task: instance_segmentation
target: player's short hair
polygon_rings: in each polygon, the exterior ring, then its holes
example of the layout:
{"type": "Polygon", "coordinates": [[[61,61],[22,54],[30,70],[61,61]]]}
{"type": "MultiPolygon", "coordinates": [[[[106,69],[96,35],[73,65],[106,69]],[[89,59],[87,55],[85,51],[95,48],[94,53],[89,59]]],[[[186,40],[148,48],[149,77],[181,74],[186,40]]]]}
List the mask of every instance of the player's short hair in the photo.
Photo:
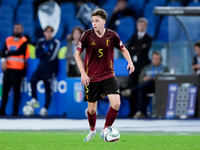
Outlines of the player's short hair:
{"type": "Polygon", "coordinates": [[[145,26],[148,26],[148,20],[146,18],[142,17],[137,20],[137,24],[143,22],[147,25],[145,26]]]}
{"type": "Polygon", "coordinates": [[[91,17],[94,16],[99,16],[103,19],[106,20],[107,18],[107,12],[106,14],[105,10],[101,9],[97,9],[93,11],[91,15],[91,17]]]}
{"type": "Polygon", "coordinates": [[[194,48],[195,46],[200,47],[200,42],[196,42],[194,45],[194,48]]]}
{"type": "Polygon", "coordinates": [[[49,26],[46,26],[44,30],[43,29],[44,33],[47,29],[51,29],[52,33],[54,31],[53,27],[49,26]]]}

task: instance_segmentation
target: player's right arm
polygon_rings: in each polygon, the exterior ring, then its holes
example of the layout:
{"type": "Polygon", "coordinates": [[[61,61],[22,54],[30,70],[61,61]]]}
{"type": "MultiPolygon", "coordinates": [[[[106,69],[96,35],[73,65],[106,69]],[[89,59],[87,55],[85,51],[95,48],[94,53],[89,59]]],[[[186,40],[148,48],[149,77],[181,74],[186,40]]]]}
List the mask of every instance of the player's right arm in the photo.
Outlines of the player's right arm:
{"type": "Polygon", "coordinates": [[[80,54],[81,56],[81,52],[80,52],[77,50],[76,49],[75,55],[75,59],[81,73],[81,85],[83,82],[84,86],[90,85],[89,84],[90,80],[86,73],[84,69],[82,60],[80,54]]]}

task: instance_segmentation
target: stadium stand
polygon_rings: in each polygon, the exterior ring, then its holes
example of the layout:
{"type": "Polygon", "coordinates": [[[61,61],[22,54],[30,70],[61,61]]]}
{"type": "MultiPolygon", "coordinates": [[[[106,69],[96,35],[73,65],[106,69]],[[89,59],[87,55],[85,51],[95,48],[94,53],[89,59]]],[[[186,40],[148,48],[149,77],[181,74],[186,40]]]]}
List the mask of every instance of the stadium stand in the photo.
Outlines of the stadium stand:
{"type": "Polygon", "coordinates": [[[139,4],[137,0],[128,0],[127,3],[128,1],[128,6],[134,10],[136,14],[136,17],[139,18],[140,17],[142,13],[142,9],[144,8],[146,0],[140,0],[139,4]]]}
{"type": "Polygon", "coordinates": [[[120,19],[120,23],[117,27],[116,31],[119,35],[122,41],[122,42],[127,43],[133,33],[134,33],[135,29],[135,20],[131,17],[122,17],[124,18],[120,19]]]}
{"type": "MultiPolygon", "coordinates": [[[[41,27],[37,17],[34,17],[37,12],[35,12],[32,4],[35,0],[0,0],[0,21],[5,20],[10,20],[11,23],[22,23],[25,29],[25,33],[30,35],[33,43],[35,43],[36,39],[40,38],[43,36],[41,32],[41,27]]],[[[127,0],[128,6],[134,9],[136,13],[137,17],[144,17],[148,19],[149,25],[147,31],[154,39],[156,41],[164,42],[168,42],[168,17],[163,17],[157,16],[153,14],[153,10],[155,6],[167,6],[178,7],[183,5],[179,2],[175,1],[161,0],[140,0],[140,3],[136,0],[127,0]]],[[[56,36],[62,43],[66,43],[65,39],[67,34],[69,34],[74,26],[80,25],[86,29],[86,28],[80,21],[76,19],[76,12],[78,9],[75,3],[63,1],[59,4],[61,8],[61,23],[58,32],[56,36]]],[[[128,35],[131,31],[132,34],[135,30],[135,21],[130,21],[129,18],[129,23],[125,22],[126,18],[122,18],[120,26],[118,27],[117,31],[124,41],[127,42],[131,36],[126,36],[124,33],[128,35]],[[124,32],[125,33],[121,32],[122,29],[125,29],[124,32]],[[123,27],[128,25],[128,29],[123,27]],[[128,33],[126,31],[130,30],[128,33]]],[[[108,18],[110,17],[117,2],[117,0],[98,0],[99,7],[104,9],[108,14],[108,18]]],[[[5,39],[6,35],[12,34],[12,27],[10,30],[10,26],[6,26],[6,31],[2,30],[3,26],[0,26],[1,30],[0,34],[5,35],[0,37],[1,41],[0,42],[0,49],[2,44],[5,39]],[[5,32],[8,31],[8,33],[5,32]]],[[[200,2],[189,1],[188,6],[200,6],[200,2]]],[[[95,8],[97,5],[91,2],[87,2],[88,6],[91,8],[95,8]]],[[[176,37],[172,35],[172,39],[176,39],[176,37]]],[[[175,25],[174,30],[177,29],[175,25]]],[[[191,38],[195,38],[197,36],[193,35],[195,36],[191,38]]]]}
{"type": "Polygon", "coordinates": [[[70,21],[74,19],[75,17],[76,12],[75,5],[72,3],[65,3],[60,6],[61,8],[61,17],[63,20],[65,25],[67,25],[69,22],[70,21]]]}
{"type": "Polygon", "coordinates": [[[0,9],[0,20],[6,19],[11,20],[15,19],[14,18],[14,9],[13,8],[8,6],[4,6],[2,5],[0,9]]]}
{"type": "Polygon", "coordinates": [[[196,2],[192,1],[188,3],[188,6],[192,7],[193,6],[200,6],[200,2],[196,2]]]}
{"type": "Polygon", "coordinates": [[[15,10],[17,8],[19,1],[20,0],[1,0],[1,6],[5,6],[10,7],[15,10]]]}
{"type": "Polygon", "coordinates": [[[2,49],[4,45],[5,40],[7,37],[12,35],[13,26],[13,22],[9,20],[0,20],[0,36],[1,34],[0,39],[0,48],[2,49]]]}

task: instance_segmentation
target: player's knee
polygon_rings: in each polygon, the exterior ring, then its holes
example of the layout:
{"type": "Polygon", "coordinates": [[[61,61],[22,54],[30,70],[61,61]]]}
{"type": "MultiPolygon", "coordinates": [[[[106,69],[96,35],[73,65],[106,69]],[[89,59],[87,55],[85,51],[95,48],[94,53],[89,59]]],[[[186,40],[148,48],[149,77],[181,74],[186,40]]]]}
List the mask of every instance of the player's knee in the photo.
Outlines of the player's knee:
{"type": "Polygon", "coordinates": [[[96,108],[95,107],[93,108],[89,108],[88,110],[91,115],[92,115],[96,112],[96,108]]]}
{"type": "Polygon", "coordinates": [[[119,102],[115,102],[113,106],[112,105],[113,109],[118,110],[119,110],[121,102],[120,104],[120,100],[119,102]]]}

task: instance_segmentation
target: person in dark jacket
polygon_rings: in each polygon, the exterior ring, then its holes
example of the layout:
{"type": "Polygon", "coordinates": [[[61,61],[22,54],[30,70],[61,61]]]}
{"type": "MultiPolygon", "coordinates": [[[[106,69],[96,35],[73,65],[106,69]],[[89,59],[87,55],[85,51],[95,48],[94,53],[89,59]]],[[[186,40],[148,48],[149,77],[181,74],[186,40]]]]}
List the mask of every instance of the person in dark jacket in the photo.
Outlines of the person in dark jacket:
{"type": "Polygon", "coordinates": [[[51,83],[54,76],[57,71],[58,67],[58,59],[57,55],[60,47],[60,42],[56,39],[54,39],[52,35],[53,33],[53,29],[51,26],[47,26],[44,30],[44,34],[45,38],[42,38],[37,41],[36,48],[36,57],[40,59],[40,62],[36,70],[33,74],[31,79],[32,97],[31,101],[28,101],[27,104],[33,107],[40,107],[38,102],[36,93],[37,93],[36,89],[36,85],[39,80],[43,80],[45,89],[46,97],[46,99],[44,107],[41,109],[39,114],[42,116],[46,116],[48,115],[47,111],[51,101],[51,83]]]}
{"type": "Polygon", "coordinates": [[[195,55],[193,59],[192,66],[193,69],[196,74],[200,74],[200,42],[198,42],[194,44],[194,47],[196,55],[195,55]]]}
{"type": "MultiPolygon", "coordinates": [[[[138,32],[132,35],[132,36],[129,42],[128,47],[129,52],[132,59],[132,61],[135,67],[135,71],[131,74],[129,76],[129,83],[131,88],[137,86],[139,77],[141,71],[144,67],[145,66],[151,62],[149,58],[149,51],[151,47],[153,39],[152,38],[149,34],[146,33],[146,31],[148,24],[148,20],[145,18],[139,18],[136,23],[138,32]]],[[[129,93],[129,95],[131,94],[130,101],[130,107],[131,111],[129,116],[132,117],[135,113],[137,108],[136,107],[137,105],[135,99],[137,99],[137,93],[129,93]]]]}
{"type": "Polygon", "coordinates": [[[127,1],[125,0],[118,0],[117,3],[117,4],[114,8],[113,13],[111,17],[108,22],[108,28],[113,29],[111,30],[115,30],[117,26],[118,23],[116,22],[123,17],[134,17],[132,18],[136,19],[135,12],[132,8],[127,7],[127,1]]]}

